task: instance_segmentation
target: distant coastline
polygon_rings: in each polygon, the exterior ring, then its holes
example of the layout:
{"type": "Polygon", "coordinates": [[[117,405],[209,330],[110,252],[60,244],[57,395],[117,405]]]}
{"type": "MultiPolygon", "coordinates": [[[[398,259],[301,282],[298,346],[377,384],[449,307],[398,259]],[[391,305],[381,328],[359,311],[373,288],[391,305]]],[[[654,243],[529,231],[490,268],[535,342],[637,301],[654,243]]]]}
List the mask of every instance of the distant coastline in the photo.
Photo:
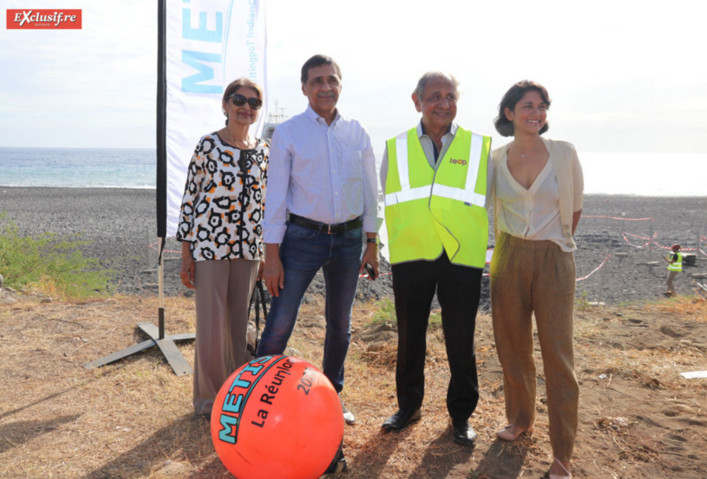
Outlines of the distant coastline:
{"type": "Polygon", "coordinates": [[[0,148],[0,185],[22,187],[93,188],[121,188],[154,189],[156,185],[156,154],[154,149],[48,148],[0,148]]]}
{"type": "Polygon", "coordinates": [[[136,186],[108,185],[77,186],[64,186],[42,185],[37,186],[29,185],[5,184],[0,184],[0,188],[41,188],[72,189],[78,190],[87,189],[111,189],[132,190],[130,189],[139,190],[156,190],[156,185],[136,186]]]}
{"type": "MultiPolygon", "coordinates": [[[[156,149],[46,148],[14,148],[0,147],[0,186],[23,187],[156,189],[156,149]]],[[[703,196],[707,194],[707,176],[704,172],[704,166],[707,162],[707,154],[619,153],[579,153],[584,172],[586,194],[622,195],[656,197],[682,197],[703,196]],[[679,175],[679,180],[666,180],[666,172],[668,168],[679,175]]],[[[377,161],[382,159],[382,151],[377,153],[377,161]]]]}

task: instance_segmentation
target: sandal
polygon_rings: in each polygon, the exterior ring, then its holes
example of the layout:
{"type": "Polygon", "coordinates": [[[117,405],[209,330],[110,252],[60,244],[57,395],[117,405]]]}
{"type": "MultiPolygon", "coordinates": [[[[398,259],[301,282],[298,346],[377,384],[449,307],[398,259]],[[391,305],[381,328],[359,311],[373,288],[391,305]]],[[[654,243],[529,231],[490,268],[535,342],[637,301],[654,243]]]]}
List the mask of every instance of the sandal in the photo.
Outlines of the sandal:
{"type": "Polygon", "coordinates": [[[568,474],[566,475],[552,474],[551,472],[549,475],[549,479],[569,479],[573,478],[571,473],[563,463],[556,458],[554,458],[554,462],[555,462],[560,465],[560,467],[568,474]]]}
{"type": "Polygon", "coordinates": [[[496,432],[497,437],[503,440],[510,442],[517,440],[519,436],[525,433],[532,434],[534,427],[532,426],[526,429],[521,428],[517,426],[511,424],[501,429],[496,432]]]}

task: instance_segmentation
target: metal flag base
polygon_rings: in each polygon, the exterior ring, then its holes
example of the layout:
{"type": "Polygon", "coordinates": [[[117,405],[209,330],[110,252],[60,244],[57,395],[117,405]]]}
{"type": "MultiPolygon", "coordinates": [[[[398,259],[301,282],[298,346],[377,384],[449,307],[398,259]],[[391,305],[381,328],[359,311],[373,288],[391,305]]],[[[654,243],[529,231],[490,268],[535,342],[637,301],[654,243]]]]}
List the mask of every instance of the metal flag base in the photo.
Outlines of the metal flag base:
{"type": "Polygon", "coordinates": [[[191,367],[175,344],[175,341],[181,341],[192,340],[196,337],[194,333],[189,333],[174,335],[160,337],[159,329],[151,322],[138,323],[139,328],[148,335],[151,339],[139,343],[120,351],[111,354],[83,365],[87,369],[94,369],[115,362],[132,355],[141,352],[154,346],[158,346],[167,361],[177,376],[188,375],[193,372],[191,367]]]}
{"type": "Polygon", "coordinates": [[[158,268],[159,292],[159,328],[150,322],[139,323],[138,327],[151,338],[127,348],[90,362],[83,365],[87,369],[97,368],[112,363],[155,346],[158,346],[167,361],[177,376],[192,374],[192,368],[176,346],[175,341],[195,340],[195,333],[189,333],[165,336],[164,331],[164,300],[163,277],[163,259],[162,255],[165,239],[160,237],[160,248],[158,268]]]}

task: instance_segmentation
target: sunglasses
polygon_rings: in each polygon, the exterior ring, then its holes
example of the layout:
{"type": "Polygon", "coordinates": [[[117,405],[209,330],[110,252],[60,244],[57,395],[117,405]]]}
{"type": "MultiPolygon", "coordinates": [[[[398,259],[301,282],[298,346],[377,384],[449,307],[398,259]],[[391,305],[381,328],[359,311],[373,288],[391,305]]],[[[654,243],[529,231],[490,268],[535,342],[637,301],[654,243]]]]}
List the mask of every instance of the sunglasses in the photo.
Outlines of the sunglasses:
{"type": "Polygon", "coordinates": [[[249,107],[253,110],[258,110],[262,105],[262,100],[254,97],[252,98],[247,98],[240,94],[232,94],[230,98],[235,106],[240,107],[248,103],[249,107]]]}

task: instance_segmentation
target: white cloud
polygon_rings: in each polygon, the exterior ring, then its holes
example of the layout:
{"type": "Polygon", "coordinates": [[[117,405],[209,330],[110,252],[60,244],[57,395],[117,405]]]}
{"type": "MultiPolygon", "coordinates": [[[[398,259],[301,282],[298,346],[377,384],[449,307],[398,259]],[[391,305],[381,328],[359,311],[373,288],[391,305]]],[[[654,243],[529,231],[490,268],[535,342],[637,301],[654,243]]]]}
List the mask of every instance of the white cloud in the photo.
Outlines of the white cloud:
{"type": "MultiPolygon", "coordinates": [[[[1,30],[0,43],[12,47],[0,49],[0,63],[7,66],[6,73],[0,77],[0,103],[3,114],[0,118],[0,146],[150,146],[154,144],[156,68],[156,5],[152,2],[126,1],[76,2],[71,3],[44,0],[31,4],[36,9],[82,8],[83,25],[81,30],[1,30]]],[[[3,5],[10,10],[27,8],[26,2],[10,1],[3,5]]]]}

